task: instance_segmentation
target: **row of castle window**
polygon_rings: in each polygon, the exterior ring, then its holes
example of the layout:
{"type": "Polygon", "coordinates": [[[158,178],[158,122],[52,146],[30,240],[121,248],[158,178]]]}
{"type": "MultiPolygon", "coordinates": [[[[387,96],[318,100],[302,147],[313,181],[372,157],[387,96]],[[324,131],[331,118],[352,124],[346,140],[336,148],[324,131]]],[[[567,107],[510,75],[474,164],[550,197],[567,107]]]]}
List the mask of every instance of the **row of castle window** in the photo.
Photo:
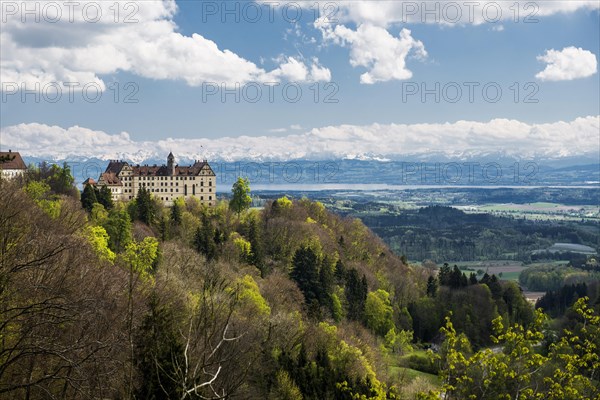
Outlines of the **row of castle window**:
{"type": "MultiPolygon", "coordinates": [[[[155,185],[153,184],[155,183],[150,183],[141,182],[138,184],[145,186],[155,185]]],[[[167,182],[162,182],[161,181],[160,186],[169,186],[167,182]]],[[[127,186],[131,187],[133,183],[129,182],[124,184],[126,186],[127,186]]],[[[212,181],[208,181],[208,186],[212,186],[212,181]]],[[[200,186],[204,186],[204,182],[202,180],[200,183],[200,186]]],[[[175,186],[179,186],[179,182],[175,182],[175,186]]],[[[170,182],[170,186],[173,186],[173,182],[170,182]]]]}
{"type": "MultiPolygon", "coordinates": [[[[152,192],[169,192],[165,187],[164,191],[163,189],[158,189],[150,188],[149,191],[152,192]]],[[[132,193],[132,189],[124,189],[123,192],[126,193],[132,193]]],[[[111,188],[112,193],[117,193],[120,191],[117,189],[111,188]]],[[[175,192],[179,194],[179,188],[175,188],[175,192]]],[[[172,189],[171,187],[170,192],[173,193],[173,187],[172,189]]],[[[212,192],[212,188],[209,188],[209,192],[212,192]]],[[[200,189],[200,192],[203,193],[203,189],[200,189]]],[[[193,192],[194,196],[195,194],[195,189],[193,192]]],[[[187,191],[185,193],[187,196],[187,191]]]]}
{"type": "MultiPolygon", "coordinates": [[[[159,198],[163,201],[168,201],[171,199],[168,197],[161,197],[159,198]]],[[[204,201],[204,196],[201,196],[200,199],[200,201],[204,201]]],[[[208,200],[210,201],[212,200],[212,196],[208,196],[208,200]]],[[[132,196],[128,196],[129,200],[133,199],[132,198],[132,196]]]]}
{"type": "MultiPolygon", "coordinates": [[[[151,186],[144,183],[140,183],[139,186],[139,188],[144,187],[151,186]]],[[[155,189],[154,187],[150,188],[150,191],[157,192],[160,190],[158,188],[155,189]]],[[[212,192],[212,188],[209,188],[208,191],[211,192],[212,192]]],[[[165,192],[169,191],[166,188],[164,189],[165,192]]],[[[161,192],[164,190],[162,188],[161,187],[160,192],[161,192]]],[[[177,189],[174,191],[178,192],[178,188],[174,188],[177,189]]],[[[203,192],[203,188],[201,188],[200,191],[203,192]]],[[[171,188],[171,192],[173,192],[173,188],[171,188]]],[[[195,186],[194,189],[195,191],[195,186]]],[[[200,186],[202,186],[201,184],[200,186]]]]}
{"type": "MultiPolygon", "coordinates": [[[[154,183],[139,182],[139,185],[148,186],[154,185],[154,183]]],[[[167,182],[162,182],[161,181],[160,186],[169,186],[167,182]]],[[[132,186],[132,184],[130,181],[129,183],[125,183],[125,186],[132,186]]],[[[212,181],[208,181],[208,186],[212,186],[212,181]]],[[[198,186],[204,186],[204,182],[200,182],[200,185],[198,186]]],[[[179,186],[179,182],[175,182],[175,186],[179,186]]],[[[173,183],[174,182],[170,182],[170,186],[174,186],[173,183]]]]}
{"type": "MultiPolygon", "coordinates": [[[[138,178],[141,180],[173,180],[173,178],[174,177],[150,176],[143,176],[127,175],[122,177],[123,180],[130,180],[134,178],[138,178]]],[[[196,177],[192,177],[182,176],[183,177],[176,176],[174,178],[176,181],[181,180],[195,180],[196,177]]],[[[203,181],[204,177],[198,177],[203,181]]]]}
{"type": "MultiPolygon", "coordinates": [[[[167,200],[165,201],[171,200],[167,197],[161,197],[160,199],[164,201],[167,200]]],[[[204,201],[204,196],[201,196],[200,199],[200,201],[204,201]]],[[[210,201],[212,200],[212,196],[208,196],[208,200],[210,201]]],[[[131,196],[130,197],[131,199],[131,196]]]]}

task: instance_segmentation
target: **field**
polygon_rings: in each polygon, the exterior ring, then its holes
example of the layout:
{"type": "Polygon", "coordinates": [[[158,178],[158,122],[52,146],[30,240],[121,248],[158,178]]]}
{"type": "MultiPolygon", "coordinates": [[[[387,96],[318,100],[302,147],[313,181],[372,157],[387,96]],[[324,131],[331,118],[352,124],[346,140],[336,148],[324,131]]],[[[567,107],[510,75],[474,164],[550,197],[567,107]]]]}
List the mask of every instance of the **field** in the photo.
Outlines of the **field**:
{"type": "Polygon", "coordinates": [[[390,375],[396,378],[396,381],[403,382],[411,382],[417,378],[422,378],[432,385],[437,387],[441,386],[439,376],[408,368],[395,366],[396,367],[390,367],[389,370],[390,375]]]}
{"type": "Polygon", "coordinates": [[[488,204],[484,205],[464,206],[460,208],[466,212],[486,212],[498,215],[510,215],[516,217],[525,217],[531,219],[556,220],[571,220],[575,221],[584,220],[600,220],[600,208],[596,205],[566,205],[557,203],[543,202],[534,202],[521,204],[510,203],[488,204]]]}
{"type": "Polygon", "coordinates": [[[448,262],[451,266],[455,264],[466,273],[481,271],[486,272],[490,275],[494,274],[501,279],[518,281],[518,277],[521,272],[522,271],[527,268],[522,262],[510,260],[491,260],[487,261],[476,261],[448,262]]]}
{"type": "Polygon", "coordinates": [[[418,378],[422,378],[429,384],[435,387],[439,387],[441,383],[439,376],[429,373],[410,368],[409,358],[413,357],[417,357],[424,360],[430,358],[425,350],[413,350],[402,355],[388,355],[387,360],[390,365],[388,369],[390,376],[394,377],[397,382],[402,382],[409,383],[418,378]]]}

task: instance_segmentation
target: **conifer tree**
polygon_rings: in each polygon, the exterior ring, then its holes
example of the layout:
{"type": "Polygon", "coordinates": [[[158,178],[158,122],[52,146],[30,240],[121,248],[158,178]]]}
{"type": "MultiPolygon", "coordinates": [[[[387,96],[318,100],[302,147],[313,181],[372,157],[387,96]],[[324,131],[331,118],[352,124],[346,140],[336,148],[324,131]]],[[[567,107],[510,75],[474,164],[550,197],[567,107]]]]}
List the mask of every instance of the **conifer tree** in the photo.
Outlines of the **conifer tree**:
{"type": "Polygon", "coordinates": [[[114,207],[114,203],[112,199],[112,195],[110,190],[107,186],[103,186],[98,190],[96,192],[96,197],[99,203],[103,205],[106,210],[110,210],[114,207]]]}
{"type": "Polygon", "coordinates": [[[311,304],[314,300],[319,301],[319,258],[313,249],[307,246],[302,246],[294,253],[292,264],[291,278],[297,283],[299,288],[304,295],[306,304],[311,304]]]}
{"type": "Polygon", "coordinates": [[[426,292],[429,297],[435,297],[436,294],[438,289],[438,284],[437,280],[434,276],[430,276],[428,279],[426,292]]]}
{"type": "Polygon", "coordinates": [[[155,214],[154,205],[152,201],[150,192],[143,187],[141,187],[138,192],[136,199],[137,209],[137,216],[140,221],[146,223],[144,224],[150,225],[154,222],[155,214]]]}
{"type": "Polygon", "coordinates": [[[87,212],[91,212],[94,204],[98,202],[97,199],[95,191],[92,185],[85,185],[83,192],[81,196],[81,200],[82,206],[87,212]]]}

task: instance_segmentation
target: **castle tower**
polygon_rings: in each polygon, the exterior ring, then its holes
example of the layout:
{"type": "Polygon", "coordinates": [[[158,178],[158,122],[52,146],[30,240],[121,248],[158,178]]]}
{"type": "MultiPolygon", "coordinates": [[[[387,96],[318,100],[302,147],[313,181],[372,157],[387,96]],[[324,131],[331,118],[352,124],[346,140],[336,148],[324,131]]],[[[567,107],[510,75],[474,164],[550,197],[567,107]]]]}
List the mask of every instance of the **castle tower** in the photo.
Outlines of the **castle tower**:
{"type": "Polygon", "coordinates": [[[175,174],[175,162],[172,152],[170,152],[167,159],[167,165],[168,173],[170,176],[174,176],[175,174]]]}

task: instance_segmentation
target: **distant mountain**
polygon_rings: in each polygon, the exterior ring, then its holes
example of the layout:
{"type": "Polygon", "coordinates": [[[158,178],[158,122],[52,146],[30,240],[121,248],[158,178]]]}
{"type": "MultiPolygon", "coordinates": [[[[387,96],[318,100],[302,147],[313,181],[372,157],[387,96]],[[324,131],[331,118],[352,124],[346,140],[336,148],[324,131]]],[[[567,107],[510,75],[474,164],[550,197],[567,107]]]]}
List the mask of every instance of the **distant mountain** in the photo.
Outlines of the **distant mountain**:
{"type": "MultiPolygon", "coordinates": [[[[576,185],[600,185],[600,162],[589,157],[562,159],[548,159],[532,160],[509,157],[501,153],[477,155],[471,154],[466,158],[444,157],[439,154],[427,156],[409,156],[401,160],[350,159],[269,161],[252,159],[230,162],[218,158],[209,160],[220,184],[230,186],[237,176],[244,176],[249,178],[252,184],[286,185],[305,184],[317,185],[326,184],[364,184],[409,185],[487,186],[576,185]]],[[[106,168],[108,160],[101,158],[93,158],[73,156],[64,160],[48,160],[37,157],[24,157],[26,163],[38,164],[42,162],[62,163],[66,162],[71,166],[77,183],[81,183],[88,177],[97,178],[106,168]]],[[[134,164],[162,165],[167,161],[156,154],[144,159],[123,157],[122,159],[134,164]]],[[[191,164],[195,160],[185,157],[178,157],[177,162],[181,165],[191,164]]]]}

